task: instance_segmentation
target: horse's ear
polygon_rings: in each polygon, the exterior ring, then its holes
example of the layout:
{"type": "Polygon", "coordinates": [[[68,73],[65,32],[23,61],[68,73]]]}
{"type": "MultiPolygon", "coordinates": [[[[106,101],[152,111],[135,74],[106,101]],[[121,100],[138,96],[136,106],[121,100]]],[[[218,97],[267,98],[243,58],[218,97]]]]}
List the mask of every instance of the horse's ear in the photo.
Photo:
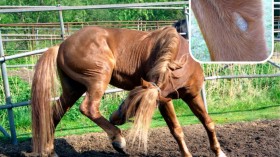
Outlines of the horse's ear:
{"type": "Polygon", "coordinates": [[[148,88],[150,84],[150,83],[146,81],[142,78],[141,79],[141,84],[143,88],[148,88]]]}

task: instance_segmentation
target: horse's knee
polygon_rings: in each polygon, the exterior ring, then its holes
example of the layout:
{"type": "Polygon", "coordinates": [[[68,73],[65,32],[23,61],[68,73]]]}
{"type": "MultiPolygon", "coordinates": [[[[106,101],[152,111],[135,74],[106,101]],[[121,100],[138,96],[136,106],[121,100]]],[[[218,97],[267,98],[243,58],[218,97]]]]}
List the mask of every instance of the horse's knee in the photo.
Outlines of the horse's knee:
{"type": "Polygon", "coordinates": [[[94,101],[90,100],[89,96],[87,94],[84,100],[80,106],[79,109],[82,114],[93,120],[101,117],[101,115],[99,111],[99,107],[100,101],[94,101]]]}
{"type": "Polygon", "coordinates": [[[89,117],[94,121],[100,118],[101,116],[102,118],[102,116],[99,110],[98,109],[96,110],[90,110],[89,113],[89,117]]]}
{"type": "Polygon", "coordinates": [[[179,139],[184,138],[184,134],[182,129],[181,126],[178,126],[172,129],[170,129],[172,135],[177,139],[179,139]]]}
{"type": "Polygon", "coordinates": [[[93,106],[90,107],[88,106],[81,105],[80,108],[79,107],[81,113],[94,121],[96,119],[100,118],[101,116],[99,109],[93,106]]]}
{"type": "Polygon", "coordinates": [[[205,124],[207,128],[208,131],[212,133],[215,132],[215,127],[214,122],[211,121],[211,122],[205,124]]]}

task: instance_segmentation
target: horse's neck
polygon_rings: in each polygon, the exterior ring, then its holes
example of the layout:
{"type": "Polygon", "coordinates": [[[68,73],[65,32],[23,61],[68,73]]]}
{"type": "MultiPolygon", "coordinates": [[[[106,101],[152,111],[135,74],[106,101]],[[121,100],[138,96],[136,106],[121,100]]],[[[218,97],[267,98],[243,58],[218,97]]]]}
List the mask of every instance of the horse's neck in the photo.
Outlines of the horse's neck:
{"type": "Polygon", "coordinates": [[[264,36],[264,31],[262,19],[262,9],[261,0],[254,0],[256,1],[248,0],[249,1],[241,0],[196,0],[192,2],[192,9],[197,20],[207,45],[210,52],[211,59],[220,61],[257,60],[263,60],[267,57],[266,50],[267,52],[264,36]]]}
{"type": "Polygon", "coordinates": [[[146,39],[141,39],[141,35],[139,38],[134,36],[133,38],[118,39],[118,44],[119,44],[115,50],[116,64],[112,75],[111,84],[120,88],[123,88],[129,90],[133,89],[136,86],[140,85],[141,81],[140,79],[143,78],[145,79],[145,75],[149,69],[150,60],[149,60],[151,53],[152,45],[150,40],[146,39]]]}

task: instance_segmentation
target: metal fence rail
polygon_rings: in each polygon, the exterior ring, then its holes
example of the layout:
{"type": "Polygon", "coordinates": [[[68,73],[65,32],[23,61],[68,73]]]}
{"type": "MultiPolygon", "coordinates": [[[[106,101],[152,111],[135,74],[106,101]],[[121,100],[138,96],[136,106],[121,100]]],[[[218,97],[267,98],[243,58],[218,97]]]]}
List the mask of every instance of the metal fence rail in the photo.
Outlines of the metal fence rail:
{"type": "Polygon", "coordinates": [[[169,6],[176,5],[187,5],[188,3],[188,1],[180,1],[178,2],[166,2],[146,3],[140,3],[122,4],[118,4],[100,5],[80,6],[43,6],[45,7],[39,6],[33,6],[35,7],[30,6],[17,8],[9,9],[5,9],[5,8],[0,10],[0,13],[10,13],[25,12],[29,12],[48,11],[57,11],[72,10],[76,10],[95,9],[146,9],[144,8],[151,9],[184,9],[184,7],[171,7],[169,6]],[[167,7],[162,7],[162,6],[166,6],[167,7]]]}
{"type": "MultiPolygon", "coordinates": [[[[4,42],[9,42],[14,41],[12,42],[27,41],[31,41],[32,48],[36,43],[32,41],[57,41],[61,39],[61,25],[58,21],[58,23],[36,23],[30,24],[26,23],[8,24],[0,24],[1,30],[3,30],[2,37],[4,42]]],[[[78,22],[64,22],[64,29],[65,33],[64,36],[66,37],[86,26],[94,26],[111,27],[124,28],[140,30],[144,31],[147,30],[152,30],[157,29],[164,26],[170,26],[177,21],[124,21],[123,22],[117,21],[100,21],[78,22]]]]}
{"type": "Polygon", "coordinates": [[[263,78],[276,77],[280,77],[280,73],[275,73],[277,74],[271,74],[255,75],[236,75],[220,76],[213,76],[205,77],[205,80],[211,80],[226,79],[241,78],[263,78]]]}

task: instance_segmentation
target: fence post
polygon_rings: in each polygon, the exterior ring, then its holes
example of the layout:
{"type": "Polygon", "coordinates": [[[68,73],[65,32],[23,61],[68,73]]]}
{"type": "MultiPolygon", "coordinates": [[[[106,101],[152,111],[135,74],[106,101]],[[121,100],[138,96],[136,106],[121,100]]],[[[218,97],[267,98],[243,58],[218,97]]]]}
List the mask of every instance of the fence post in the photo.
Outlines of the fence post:
{"type": "Polygon", "coordinates": [[[189,39],[189,22],[187,21],[189,21],[188,17],[189,15],[188,10],[186,5],[184,8],[184,11],[185,15],[187,30],[188,31],[184,33],[188,33],[186,35],[186,39],[189,39]]]}
{"type": "MultiPolygon", "coordinates": [[[[59,10],[59,16],[61,31],[61,37],[63,41],[65,38],[65,31],[63,17],[62,10],[59,10]]],[[[56,7],[60,7],[60,3],[59,5],[56,7]]]]}
{"type": "Polygon", "coordinates": [[[203,86],[201,92],[202,97],[207,114],[208,112],[208,108],[206,96],[206,91],[205,87],[206,83],[204,80],[203,86]]]}
{"type": "MultiPolygon", "coordinates": [[[[9,84],[8,80],[7,71],[5,60],[1,62],[1,70],[4,87],[4,89],[6,101],[7,106],[12,104],[10,91],[9,84]]],[[[12,107],[7,109],[8,111],[8,116],[10,128],[12,144],[17,145],[18,142],[17,141],[16,132],[14,122],[14,116],[12,107]]],[[[1,30],[0,32],[0,56],[2,57],[6,56],[4,54],[4,50],[2,40],[1,30]]]]}
{"type": "MultiPolygon", "coordinates": [[[[280,29],[280,21],[278,21],[277,24],[277,29],[280,29]]],[[[280,38],[280,33],[278,31],[277,35],[277,38],[280,38]]]]}

